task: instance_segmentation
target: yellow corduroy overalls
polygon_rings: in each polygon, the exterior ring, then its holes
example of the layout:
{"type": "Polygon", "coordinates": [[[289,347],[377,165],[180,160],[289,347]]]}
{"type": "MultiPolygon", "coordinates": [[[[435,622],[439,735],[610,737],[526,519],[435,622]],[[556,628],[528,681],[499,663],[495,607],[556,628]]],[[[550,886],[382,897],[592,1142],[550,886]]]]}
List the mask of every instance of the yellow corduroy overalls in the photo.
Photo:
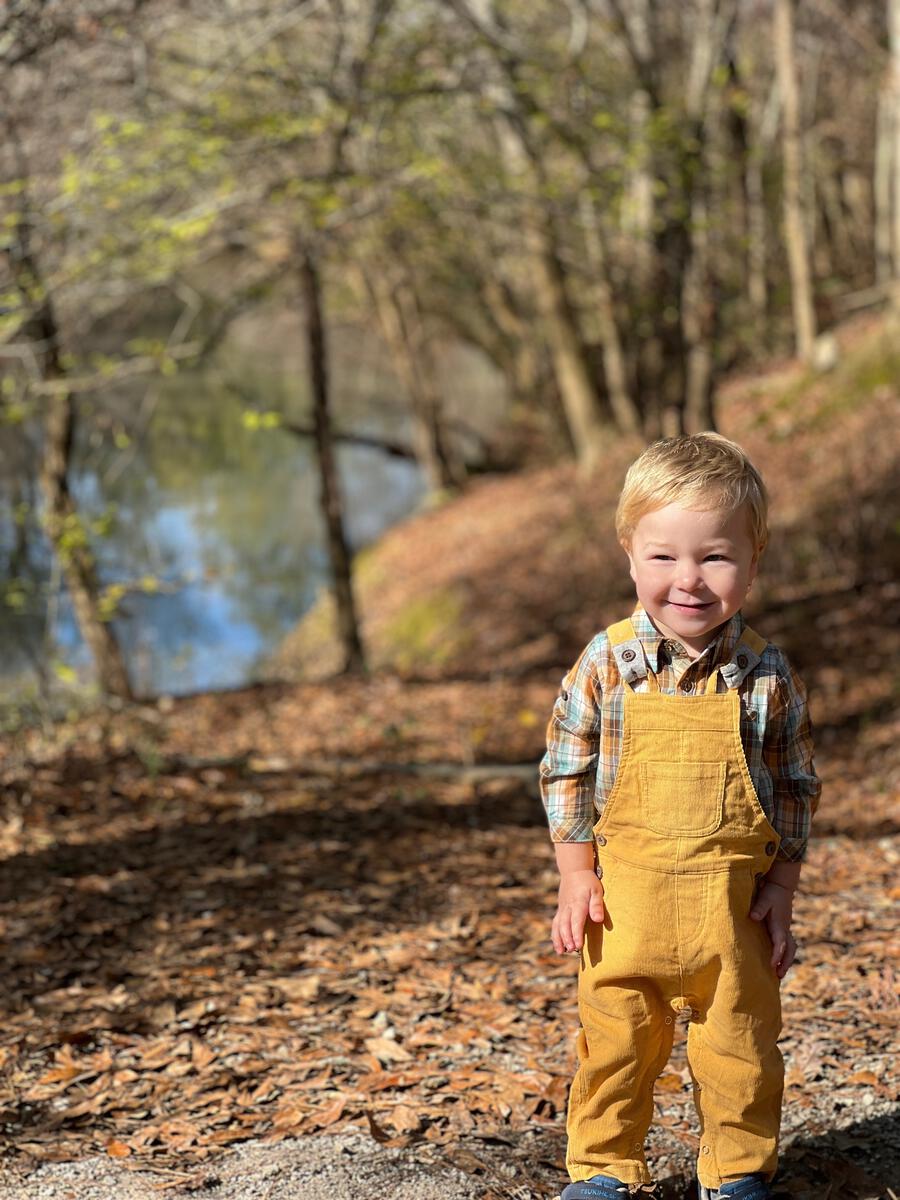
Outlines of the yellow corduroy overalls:
{"type": "Polygon", "coordinates": [[[674,1014],[690,1009],[687,1050],[701,1130],[698,1178],[708,1189],[754,1172],[775,1173],[783,1082],[782,1056],[776,1044],[781,1025],[779,981],[770,964],[771,945],[766,928],[748,917],[756,885],[773,863],[780,838],[764,814],[749,774],[741,740],[739,682],[759,660],[766,641],[745,627],[731,663],[711,673],[704,694],[673,696],[661,693],[630,620],[611,626],[607,633],[625,685],[622,751],[614,785],[594,830],[598,867],[604,884],[606,916],[602,926],[588,921],[579,974],[579,1064],[569,1097],[567,1167],[573,1181],[605,1173],[629,1185],[651,1182],[642,1147],[652,1118],[654,1083],[672,1052],[674,1014]],[[630,684],[646,675],[648,692],[635,693],[630,684]],[[720,672],[728,690],[716,692],[720,672]]]}

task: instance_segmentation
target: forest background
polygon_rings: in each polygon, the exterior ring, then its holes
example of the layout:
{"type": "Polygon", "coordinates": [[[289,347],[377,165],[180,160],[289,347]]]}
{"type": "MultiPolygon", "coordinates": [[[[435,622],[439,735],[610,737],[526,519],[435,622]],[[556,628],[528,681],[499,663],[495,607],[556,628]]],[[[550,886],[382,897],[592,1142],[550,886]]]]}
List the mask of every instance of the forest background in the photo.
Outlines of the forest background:
{"type": "MultiPolygon", "coordinates": [[[[630,600],[610,520],[625,463],[652,437],[716,427],[746,443],[773,487],[774,535],[751,618],[789,652],[810,683],[827,785],[803,918],[809,949],[790,1002],[814,1036],[787,1049],[808,1134],[786,1166],[792,1180],[876,1197],[900,1175],[886,1117],[897,1100],[889,1030],[898,1010],[886,904],[896,896],[896,650],[898,314],[900,310],[900,2],[896,0],[539,0],[530,4],[474,0],[11,0],[0,7],[0,589],[4,930],[16,939],[5,981],[5,1128],[19,1172],[92,1152],[179,1172],[177,1183],[231,1142],[356,1127],[433,1165],[433,1152],[502,1196],[536,1196],[559,1175],[572,964],[552,962],[544,942],[553,882],[532,776],[557,679],[587,639],[630,600]],[[860,962],[827,926],[830,913],[869,948],[860,962]]],[[[657,1157],[677,1187],[689,1169],[686,1073],[667,1073],[657,1157]]]]}

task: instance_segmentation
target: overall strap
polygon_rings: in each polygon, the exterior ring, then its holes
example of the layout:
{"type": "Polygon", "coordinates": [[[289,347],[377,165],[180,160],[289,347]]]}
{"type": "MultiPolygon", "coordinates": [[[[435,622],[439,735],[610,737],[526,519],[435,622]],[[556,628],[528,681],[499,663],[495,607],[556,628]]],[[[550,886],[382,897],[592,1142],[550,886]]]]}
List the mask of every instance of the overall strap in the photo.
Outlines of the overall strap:
{"type": "Polygon", "coordinates": [[[743,630],[729,662],[716,668],[707,679],[705,694],[715,693],[719,674],[728,689],[736,689],[759,663],[767,645],[767,641],[747,625],[743,630]]]}
{"type": "Polygon", "coordinates": [[[658,682],[648,666],[640,640],[637,635],[631,620],[627,618],[610,626],[606,631],[610,646],[623,682],[627,690],[633,691],[632,684],[647,677],[649,691],[659,692],[658,682]]]}
{"type": "Polygon", "coordinates": [[[740,642],[753,652],[760,658],[767,644],[767,640],[760,635],[748,626],[745,626],[741,636],[740,642]]]}

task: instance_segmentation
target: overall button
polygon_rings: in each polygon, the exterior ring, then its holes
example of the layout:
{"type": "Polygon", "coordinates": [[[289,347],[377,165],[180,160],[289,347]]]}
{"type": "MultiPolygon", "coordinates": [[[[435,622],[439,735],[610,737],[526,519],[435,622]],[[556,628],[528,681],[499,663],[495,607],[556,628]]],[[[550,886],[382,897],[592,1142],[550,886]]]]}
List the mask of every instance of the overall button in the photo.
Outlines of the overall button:
{"type": "Polygon", "coordinates": [[[765,849],[766,855],[770,856],[775,854],[776,848],[776,844],[770,841],[766,844],[765,849]]]}
{"type": "Polygon", "coordinates": [[[757,718],[757,714],[756,710],[750,709],[747,714],[748,719],[753,722],[755,722],[757,718]]]}
{"type": "Polygon", "coordinates": [[[683,693],[688,694],[693,691],[693,684],[688,681],[684,681],[680,683],[680,689],[683,693]]]}
{"type": "Polygon", "coordinates": [[[744,654],[739,654],[736,661],[739,668],[743,669],[747,667],[749,661],[747,656],[744,654]]]}
{"type": "Polygon", "coordinates": [[[601,834],[598,834],[596,839],[599,846],[604,846],[607,844],[607,840],[605,836],[601,834]]]}
{"type": "Polygon", "coordinates": [[[627,649],[622,652],[622,656],[623,660],[627,662],[631,662],[635,659],[636,655],[634,650],[630,649],[627,649]]]}

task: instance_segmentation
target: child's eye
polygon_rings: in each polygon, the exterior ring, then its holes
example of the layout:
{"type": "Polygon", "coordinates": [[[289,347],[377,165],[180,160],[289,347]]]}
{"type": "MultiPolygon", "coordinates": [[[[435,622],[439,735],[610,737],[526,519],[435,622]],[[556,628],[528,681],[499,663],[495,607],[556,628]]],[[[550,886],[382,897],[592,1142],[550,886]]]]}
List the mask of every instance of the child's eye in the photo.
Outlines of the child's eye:
{"type": "Polygon", "coordinates": [[[727,561],[727,556],[719,554],[707,555],[707,561],[727,561]]]}
{"type": "Polygon", "coordinates": [[[652,556],[652,560],[671,561],[671,556],[662,554],[656,554],[652,556]]]}

